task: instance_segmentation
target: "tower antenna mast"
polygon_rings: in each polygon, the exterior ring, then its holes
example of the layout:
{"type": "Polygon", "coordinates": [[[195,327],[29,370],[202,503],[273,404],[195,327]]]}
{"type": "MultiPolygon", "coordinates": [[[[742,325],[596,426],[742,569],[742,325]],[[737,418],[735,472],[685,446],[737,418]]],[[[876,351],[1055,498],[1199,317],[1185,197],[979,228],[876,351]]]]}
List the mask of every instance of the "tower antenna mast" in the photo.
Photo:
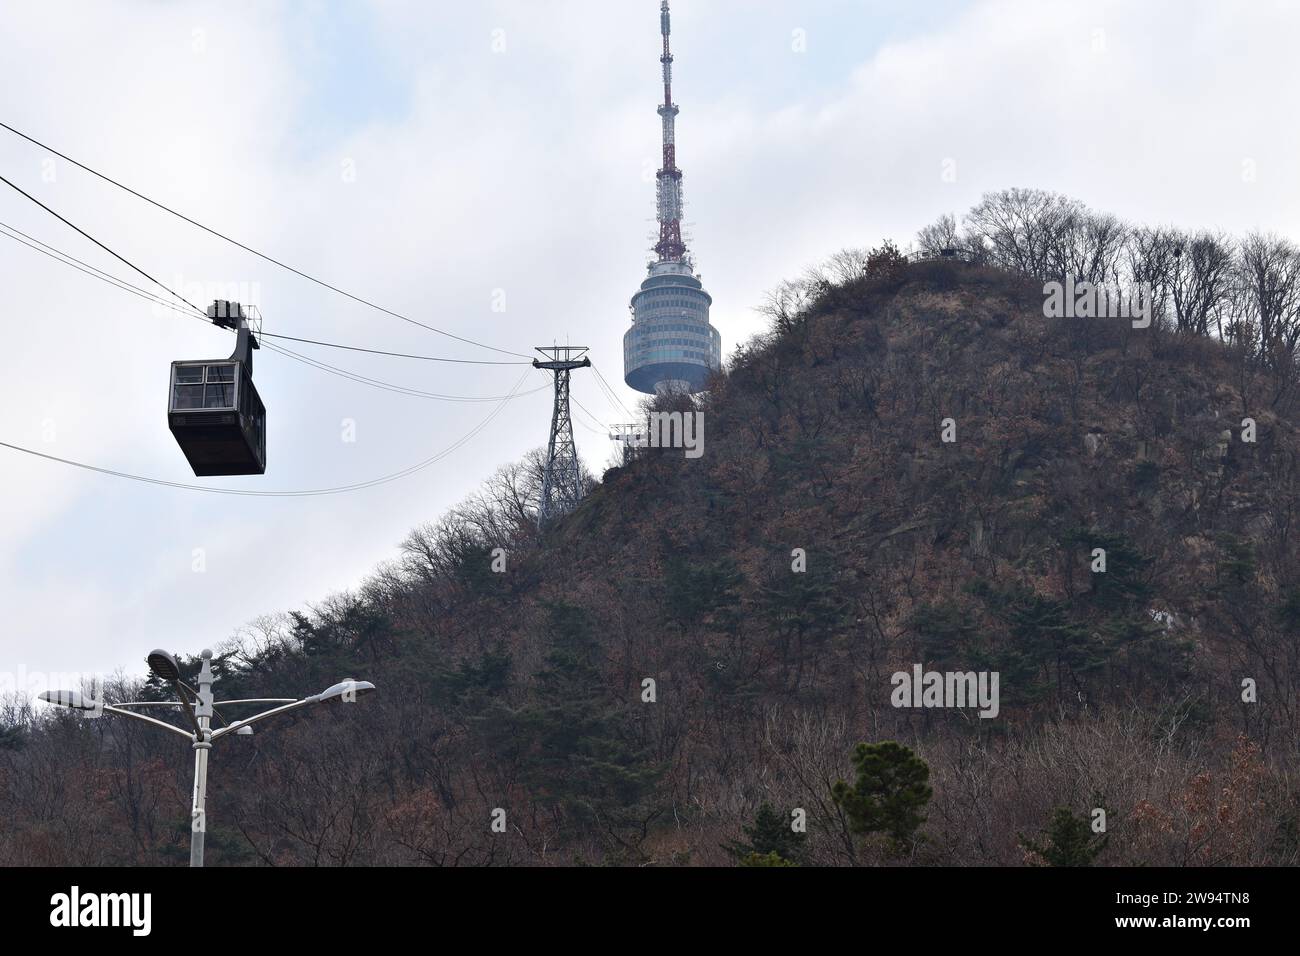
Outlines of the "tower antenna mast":
{"type": "Polygon", "coordinates": [[[657,108],[662,121],[662,167],[657,174],[657,215],[659,223],[659,239],[654,248],[661,261],[684,261],[686,250],[681,233],[681,221],[683,209],[682,174],[676,165],[675,146],[675,119],[679,112],[678,106],[673,102],[671,85],[673,57],[670,44],[671,23],[668,0],[661,0],[662,67],[664,92],[664,102],[657,108]]]}

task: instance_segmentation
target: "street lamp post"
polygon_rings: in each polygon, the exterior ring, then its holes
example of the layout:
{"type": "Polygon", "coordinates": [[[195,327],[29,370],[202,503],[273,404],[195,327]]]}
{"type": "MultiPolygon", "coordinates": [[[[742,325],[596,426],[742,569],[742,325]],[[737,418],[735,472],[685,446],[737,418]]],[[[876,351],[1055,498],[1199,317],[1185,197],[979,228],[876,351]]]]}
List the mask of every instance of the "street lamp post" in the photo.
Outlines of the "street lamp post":
{"type": "Polygon", "coordinates": [[[191,867],[203,867],[206,826],[205,815],[208,754],[212,745],[209,731],[212,712],[212,694],[211,651],[205,648],[201,655],[202,662],[198,679],[198,705],[194,708],[198,729],[193,746],[195,753],[195,765],[191,820],[191,867]]]}
{"type": "Polygon", "coordinates": [[[250,735],[256,722],[313,704],[334,701],[352,702],[359,696],[375,689],[371,682],[346,679],[309,698],[264,698],[214,701],[212,692],[213,676],[211,668],[212,650],[201,651],[201,665],[195,690],[181,680],[178,666],[172,654],[156,649],[147,658],[150,669],[158,678],[172,685],[179,701],[136,701],[109,705],[99,700],[88,700],[78,691],[60,690],[41,693],[37,698],[57,706],[100,714],[105,712],[138,719],[180,735],[190,741],[195,754],[194,785],[191,812],[191,867],[203,867],[206,826],[206,799],[208,755],[215,741],[231,734],[250,735]],[[135,712],[134,707],[169,707],[182,709],[192,729],[187,731],[170,723],[135,712]],[[251,704],[272,704],[276,706],[247,718],[228,723],[216,707],[242,706],[251,704]],[[214,714],[224,725],[213,732],[210,727],[214,714]]]}

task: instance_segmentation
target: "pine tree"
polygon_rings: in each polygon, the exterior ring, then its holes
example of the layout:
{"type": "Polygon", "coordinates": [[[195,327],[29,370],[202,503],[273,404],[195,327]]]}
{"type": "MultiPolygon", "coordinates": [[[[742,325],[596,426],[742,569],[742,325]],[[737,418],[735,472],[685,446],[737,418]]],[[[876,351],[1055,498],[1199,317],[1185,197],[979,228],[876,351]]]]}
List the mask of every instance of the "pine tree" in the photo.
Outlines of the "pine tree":
{"type": "Polygon", "coordinates": [[[630,705],[611,696],[599,670],[600,649],[594,637],[590,617],[584,609],[562,602],[547,603],[550,648],[543,667],[536,675],[533,697],[515,711],[500,703],[480,722],[488,747],[519,754],[522,778],[538,802],[558,810],[572,823],[598,831],[626,849],[643,839],[650,821],[659,813],[654,805],[654,790],[662,771],[636,739],[630,705]]]}
{"type": "Polygon", "coordinates": [[[733,841],[723,845],[724,849],[744,865],[777,865],[768,863],[755,863],[748,861],[752,857],[766,858],[774,855],[792,865],[797,865],[803,857],[806,834],[796,832],[792,829],[789,818],[785,817],[765,800],[760,805],[752,825],[741,826],[747,842],[733,841]]]}
{"type": "Polygon", "coordinates": [[[1110,533],[1084,528],[1077,528],[1067,533],[1061,542],[1068,548],[1076,548],[1090,554],[1093,549],[1104,549],[1106,556],[1106,572],[1092,574],[1089,579],[1090,596],[1097,607],[1111,611],[1127,610],[1135,605],[1144,605],[1153,590],[1149,580],[1153,559],[1143,554],[1127,536],[1119,533],[1110,533]]]}
{"type": "Polygon", "coordinates": [[[1104,835],[1099,837],[1094,836],[1086,816],[1076,816],[1068,807],[1058,807],[1054,810],[1042,842],[1030,840],[1021,835],[1020,840],[1021,846],[1043,858],[1052,867],[1090,867],[1096,858],[1104,849],[1110,837],[1104,835]]]}
{"type": "Polygon", "coordinates": [[[674,554],[666,560],[664,566],[664,580],[666,591],[666,610],[671,619],[683,627],[697,624],[706,617],[723,630],[730,630],[736,626],[738,619],[739,589],[744,583],[744,577],[730,558],[690,560],[674,554]]]}
{"type": "Polygon", "coordinates": [[[919,839],[918,829],[925,821],[925,808],[933,793],[928,783],[929,767],[910,748],[892,741],[877,744],[859,743],[853,757],[857,778],[852,787],[841,779],[833,786],[832,798],[847,814],[852,832],[863,835],[882,834],[888,838],[890,851],[900,855],[919,839]]]}

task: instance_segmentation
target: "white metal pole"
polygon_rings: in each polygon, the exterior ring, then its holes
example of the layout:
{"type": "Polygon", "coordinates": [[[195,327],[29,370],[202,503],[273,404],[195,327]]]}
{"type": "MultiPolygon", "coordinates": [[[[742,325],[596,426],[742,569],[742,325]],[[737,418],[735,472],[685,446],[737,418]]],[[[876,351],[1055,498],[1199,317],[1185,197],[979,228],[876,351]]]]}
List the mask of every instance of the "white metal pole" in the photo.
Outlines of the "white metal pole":
{"type": "MultiPolygon", "coordinates": [[[[204,859],[204,840],[206,828],[205,813],[207,765],[208,751],[212,745],[205,740],[194,744],[196,754],[192,814],[191,860],[190,867],[202,867],[204,859]]],[[[201,717],[200,724],[207,723],[201,717]]]]}
{"type": "Polygon", "coordinates": [[[209,728],[212,714],[212,687],[213,679],[210,663],[212,651],[206,649],[201,652],[202,663],[198,679],[198,701],[194,712],[201,731],[193,746],[196,754],[192,811],[191,867],[202,867],[204,863],[204,848],[206,828],[206,794],[208,753],[211,748],[209,728]]]}

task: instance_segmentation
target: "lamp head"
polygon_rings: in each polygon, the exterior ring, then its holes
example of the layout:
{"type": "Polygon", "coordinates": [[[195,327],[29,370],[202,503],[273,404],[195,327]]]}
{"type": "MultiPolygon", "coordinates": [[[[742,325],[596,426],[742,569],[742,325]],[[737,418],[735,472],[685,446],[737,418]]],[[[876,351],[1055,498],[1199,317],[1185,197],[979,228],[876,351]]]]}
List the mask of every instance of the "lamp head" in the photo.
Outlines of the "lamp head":
{"type": "Polygon", "coordinates": [[[152,673],[162,680],[169,682],[177,682],[180,678],[179,667],[173,655],[161,649],[156,649],[149,654],[146,660],[152,673]]]}
{"type": "Polygon", "coordinates": [[[88,699],[78,691],[68,690],[45,691],[38,695],[38,699],[53,705],[75,710],[91,711],[98,710],[100,706],[98,702],[88,699]]]}
{"type": "Polygon", "coordinates": [[[322,692],[318,697],[319,702],[326,702],[345,699],[350,700],[375,690],[375,685],[367,681],[359,681],[351,679],[345,679],[322,692]]]}

